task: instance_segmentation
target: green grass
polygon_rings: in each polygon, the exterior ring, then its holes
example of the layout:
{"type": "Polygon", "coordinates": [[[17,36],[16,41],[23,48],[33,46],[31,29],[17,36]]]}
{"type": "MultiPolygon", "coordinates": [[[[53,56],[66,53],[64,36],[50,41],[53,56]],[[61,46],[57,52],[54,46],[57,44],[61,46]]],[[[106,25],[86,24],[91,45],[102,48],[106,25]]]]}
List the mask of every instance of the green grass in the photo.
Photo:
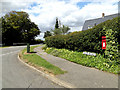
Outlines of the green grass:
{"type": "Polygon", "coordinates": [[[0,48],[7,48],[11,46],[3,46],[1,47],[0,48]]]}
{"type": "Polygon", "coordinates": [[[96,55],[98,56],[90,56],[83,54],[83,52],[70,51],[70,50],[65,49],[61,49],[51,48],[43,47],[44,50],[49,54],[51,54],[55,56],[63,58],[72,62],[76,62],[75,63],[90,67],[93,67],[103,71],[112,72],[110,73],[118,74],[120,72],[120,68],[117,67],[120,65],[120,64],[116,63],[118,62],[112,61],[103,57],[102,55],[98,54],[96,55]]]}
{"type": "Polygon", "coordinates": [[[39,67],[43,67],[46,71],[55,75],[62,74],[64,74],[66,72],[57,67],[51,64],[44,59],[37,55],[38,54],[32,53],[33,51],[34,53],[34,48],[39,47],[37,46],[32,46],[31,48],[31,54],[24,54],[26,51],[26,47],[23,51],[22,49],[22,57],[23,59],[28,61],[28,64],[30,62],[31,63],[38,66],[39,67]]]}

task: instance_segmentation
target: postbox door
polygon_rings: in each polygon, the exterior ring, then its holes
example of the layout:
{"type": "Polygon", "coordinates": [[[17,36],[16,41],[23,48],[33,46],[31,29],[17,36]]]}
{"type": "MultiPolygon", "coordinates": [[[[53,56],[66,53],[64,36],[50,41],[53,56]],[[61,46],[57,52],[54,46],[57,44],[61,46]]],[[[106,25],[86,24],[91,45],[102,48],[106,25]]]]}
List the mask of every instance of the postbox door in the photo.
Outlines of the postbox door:
{"type": "Polygon", "coordinates": [[[102,43],[102,49],[106,49],[106,42],[104,40],[102,43]]]}

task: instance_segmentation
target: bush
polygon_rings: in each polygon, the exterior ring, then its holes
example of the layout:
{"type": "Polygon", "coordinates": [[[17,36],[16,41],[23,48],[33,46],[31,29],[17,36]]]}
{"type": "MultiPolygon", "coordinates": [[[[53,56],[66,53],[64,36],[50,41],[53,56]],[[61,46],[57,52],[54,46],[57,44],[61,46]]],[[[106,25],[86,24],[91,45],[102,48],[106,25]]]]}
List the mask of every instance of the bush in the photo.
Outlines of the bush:
{"type": "MultiPolygon", "coordinates": [[[[105,52],[105,50],[102,50],[102,36],[107,34],[105,33],[107,32],[106,30],[112,29],[113,33],[112,33],[114,38],[118,41],[116,42],[120,42],[118,38],[120,37],[120,33],[118,33],[120,31],[118,27],[119,22],[117,21],[120,20],[120,17],[117,17],[111,20],[108,20],[104,22],[99,24],[91,29],[90,29],[83,31],[76,32],[68,34],[69,35],[64,35],[52,36],[48,38],[45,39],[45,42],[48,47],[64,48],[77,51],[87,51],[99,53],[104,54],[105,52]],[[115,31],[116,33],[114,33],[115,31]]],[[[113,53],[115,53],[114,51],[113,53]]]]}
{"type": "Polygon", "coordinates": [[[60,48],[64,48],[65,44],[64,41],[65,43],[64,39],[65,41],[64,37],[65,39],[65,35],[55,35],[57,36],[53,36],[47,37],[45,38],[45,42],[48,47],[53,47],[60,48]]]}
{"type": "Polygon", "coordinates": [[[116,31],[111,30],[113,29],[109,29],[107,30],[106,31],[106,42],[107,46],[105,51],[105,55],[111,59],[109,60],[113,60],[118,58],[118,46],[117,37],[116,39],[114,35],[118,32],[116,31]]]}

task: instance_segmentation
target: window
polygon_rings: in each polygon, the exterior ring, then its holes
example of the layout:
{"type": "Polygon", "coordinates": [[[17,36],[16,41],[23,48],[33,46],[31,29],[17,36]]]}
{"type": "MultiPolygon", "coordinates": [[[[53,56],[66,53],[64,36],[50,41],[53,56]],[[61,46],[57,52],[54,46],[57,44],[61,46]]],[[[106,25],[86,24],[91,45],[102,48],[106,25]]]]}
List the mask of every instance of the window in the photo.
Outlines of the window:
{"type": "Polygon", "coordinates": [[[88,25],[88,29],[91,29],[93,27],[90,25],[88,25]]]}

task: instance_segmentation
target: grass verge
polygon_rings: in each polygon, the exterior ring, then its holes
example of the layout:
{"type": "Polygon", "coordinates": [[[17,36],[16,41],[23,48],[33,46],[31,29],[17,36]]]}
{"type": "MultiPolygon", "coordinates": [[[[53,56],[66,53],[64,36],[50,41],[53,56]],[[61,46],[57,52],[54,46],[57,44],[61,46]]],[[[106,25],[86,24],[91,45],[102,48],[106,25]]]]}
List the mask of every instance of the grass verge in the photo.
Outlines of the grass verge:
{"type": "Polygon", "coordinates": [[[83,52],[72,51],[65,49],[59,49],[53,48],[43,47],[43,48],[45,51],[46,52],[49,54],[54,55],[54,56],[63,58],[72,62],[76,62],[75,63],[90,67],[93,67],[98,69],[104,71],[110,72],[116,74],[120,73],[120,68],[118,67],[120,64],[116,63],[118,62],[112,61],[110,60],[105,58],[99,54],[96,55],[98,56],[90,56],[83,54],[83,52]]]}
{"type": "Polygon", "coordinates": [[[0,48],[7,48],[11,46],[3,46],[1,47],[0,48]]]}
{"type": "Polygon", "coordinates": [[[63,74],[66,72],[57,67],[51,64],[44,59],[37,55],[35,51],[34,53],[34,48],[38,47],[38,45],[36,46],[31,46],[31,50],[30,53],[26,53],[27,49],[26,48],[22,50],[22,51],[19,56],[21,56],[19,57],[27,63],[37,68],[38,69],[39,69],[46,72],[47,73],[54,75],[63,74]]]}

